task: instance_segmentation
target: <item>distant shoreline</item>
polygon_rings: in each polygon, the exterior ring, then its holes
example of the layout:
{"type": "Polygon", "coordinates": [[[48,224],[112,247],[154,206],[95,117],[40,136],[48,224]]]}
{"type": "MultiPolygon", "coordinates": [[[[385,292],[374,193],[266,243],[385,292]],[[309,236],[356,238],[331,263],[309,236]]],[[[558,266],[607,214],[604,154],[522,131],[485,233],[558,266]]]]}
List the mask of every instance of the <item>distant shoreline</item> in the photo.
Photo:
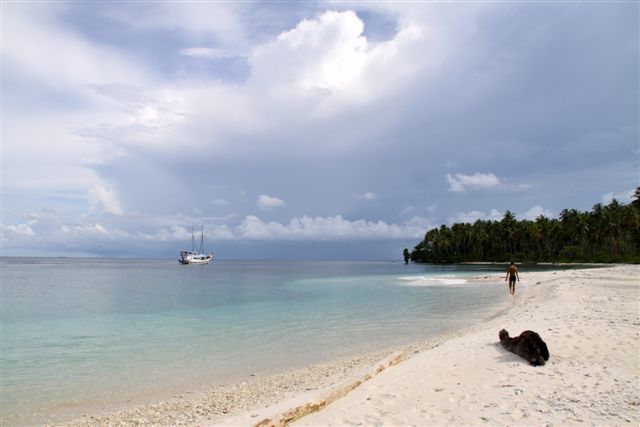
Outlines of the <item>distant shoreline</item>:
{"type": "MultiPolygon", "coordinates": [[[[534,265],[549,266],[573,266],[577,267],[584,266],[591,266],[602,267],[622,265],[634,265],[636,264],[622,263],[607,263],[585,262],[515,262],[516,265],[534,265]]],[[[507,261],[503,262],[470,262],[460,262],[455,264],[466,265],[508,265],[511,263],[507,261]]]]}

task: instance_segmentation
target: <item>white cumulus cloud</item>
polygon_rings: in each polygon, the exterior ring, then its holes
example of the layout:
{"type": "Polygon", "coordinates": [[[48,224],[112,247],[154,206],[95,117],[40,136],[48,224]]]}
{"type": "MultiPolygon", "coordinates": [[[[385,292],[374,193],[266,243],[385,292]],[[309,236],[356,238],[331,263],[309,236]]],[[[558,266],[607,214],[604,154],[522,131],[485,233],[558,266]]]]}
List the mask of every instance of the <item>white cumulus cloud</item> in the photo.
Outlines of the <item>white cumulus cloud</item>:
{"type": "Polygon", "coordinates": [[[123,210],[114,190],[106,188],[100,185],[96,185],[89,189],[87,193],[87,198],[90,208],[90,212],[107,212],[117,214],[122,214],[123,210]]]}
{"type": "Polygon", "coordinates": [[[282,199],[264,194],[259,196],[257,202],[257,206],[261,209],[265,210],[270,209],[277,207],[283,206],[286,204],[282,199]]]}
{"type": "Polygon", "coordinates": [[[283,32],[274,40],[256,47],[249,59],[253,71],[252,82],[260,85],[270,85],[270,93],[280,86],[289,100],[293,90],[301,94],[325,97],[339,96],[346,104],[365,102],[387,91],[396,89],[399,83],[411,77],[421,66],[422,59],[414,54],[415,43],[422,38],[422,30],[414,23],[405,22],[393,39],[382,43],[372,43],[363,35],[364,24],[354,11],[326,11],[314,19],[303,19],[291,30],[283,32]]]}
{"type": "Polygon", "coordinates": [[[501,185],[499,178],[492,173],[483,174],[478,172],[472,175],[466,175],[458,173],[453,175],[449,174],[446,175],[447,181],[449,185],[449,191],[454,192],[463,192],[469,190],[488,189],[498,187],[501,185]]]}
{"type": "Polygon", "coordinates": [[[290,220],[288,224],[283,224],[276,222],[265,222],[256,216],[250,215],[236,228],[236,234],[238,238],[257,240],[314,240],[318,241],[341,240],[376,240],[418,238],[432,225],[429,220],[419,217],[415,217],[401,224],[389,224],[383,221],[348,220],[339,215],[327,217],[314,217],[304,216],[300,218],[295,217],[290,220]]]}
{"type": "Polygon", "coordinates": [[[4,241],[11,238],[12,239],[24,237],[31,237],[36,235],[32,228],[26,224],[10,225],[6,225],[2,224],[0,228],[2,232],[2,240],[4,241]]]}
{"type": "Polygon", "coordinates": [[[604,204],[608,204],[614,199],[618,200],[617,201],[625,204],[631,202],[635,190],[632,189],[627,191],[619,193],[610,192],[603,195],[602,197],[602,201],[604,204]]]}
{"type": "MultiPolygon", "coordinates": [[[[166,242],[177,242],[181,241],[186,242],[190,241],[192,236],[192,230],[182,226],[172,226],[168,229],[159,229],[152,233],[141,233],[137,236],[144,240],[166,242]]],[[[234,240],[234,235],[227,225],[222,225],[220,226],[208,226],[204,231],[206,240],[234,240]]],[[[199,236],[200,231],[198,230],[194,233],[199,236]]]]}
{"type": "MultiPolygon", "coordinates": [[[[494,208],[487,213],[478,210],[474,210],[467,212],[461,212],[448,219],[450,224],[457,223],[473,223],[478,220],[484,220],[499,221],[503,219],[504,213],[494,208]]],[[[554,218],[555,216],[551,211],[546,209],[539,205],[535,205],[526,211],[521,213],[516,213],[515,215],[517,220],[534,220],[541,215],[542,215],[548,218],[554,218]]]]}
{"type": "Polygon", "coordinates": [[[496,209],[492,209],[489,213],[481,212],[483,211],[473,210],[469,212],[465,212],[459,213],[453,217],[449,219],[449,223],[473,223],[479,220],[485,220],[498,221],[502,219],[503,213],[496,209]]]}
{"type": "Polygon", "coordinates": [[[542,215],[548,218],[553,218],[555,215],[550,211],[546,209],[539,205],[537,205],[532,207],[527,211],[517,216],[521,219],[535,220],[537,218],[542,215]]]}
{"type": "Polygon", "coordinates": [[[68,238],[84,239],[90,237],[101,239],[118,240],[127,239],[131,237],[129,233],[123,230],[116,228],[112,228],[106,227],[98,223],[93,224],[73,225],[62,225],[61,230],[68,238]]]}

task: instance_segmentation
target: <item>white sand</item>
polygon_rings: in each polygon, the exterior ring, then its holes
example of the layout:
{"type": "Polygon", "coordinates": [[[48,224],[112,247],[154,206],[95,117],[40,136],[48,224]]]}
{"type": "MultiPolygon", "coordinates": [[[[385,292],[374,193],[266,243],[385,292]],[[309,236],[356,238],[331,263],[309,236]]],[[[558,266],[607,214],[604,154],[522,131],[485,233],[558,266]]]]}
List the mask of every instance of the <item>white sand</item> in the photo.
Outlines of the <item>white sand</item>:
{"type": "MultiPolygon", "coordinates": [[[[612,268],[572,270],[560,272],[522,273],[512,308],[478,328],[460,334],[435,348],[420,352],[407,360],[385,370],[319,411],[301,418],[294,424],[315,426],[326,425],[372,426],[379,425],[569,425],[578,424],[639,426],[640,419],[640,266],[617,266],[612,268]],[[518,356],[508,352],[499,345],[498,332],[503,327],[513,336],[527,329],[537,331],[547,343],[551,356],[545,366],[533,367],[518,356]]],[[[274,420],[286,409],[325,398],[331,389],[305,395],[229,420],[225,424],[252,425],[266,418],[274,420]]]]}

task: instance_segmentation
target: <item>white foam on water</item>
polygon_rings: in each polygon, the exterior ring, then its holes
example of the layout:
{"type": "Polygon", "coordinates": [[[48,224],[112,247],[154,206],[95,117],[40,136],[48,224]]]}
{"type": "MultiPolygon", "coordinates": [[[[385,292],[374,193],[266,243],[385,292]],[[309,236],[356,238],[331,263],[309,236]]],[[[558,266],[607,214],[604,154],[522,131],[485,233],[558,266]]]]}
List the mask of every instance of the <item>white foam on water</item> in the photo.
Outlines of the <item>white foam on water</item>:
{"type": "Polygon", "coordinates": [[[427,287],[431,286],[436,287],[469,285],[468,281],[454,275],[440,275],[436,276],[411,276],[399,277],[398,285],[403,286],[420,286],[427,287]]]}

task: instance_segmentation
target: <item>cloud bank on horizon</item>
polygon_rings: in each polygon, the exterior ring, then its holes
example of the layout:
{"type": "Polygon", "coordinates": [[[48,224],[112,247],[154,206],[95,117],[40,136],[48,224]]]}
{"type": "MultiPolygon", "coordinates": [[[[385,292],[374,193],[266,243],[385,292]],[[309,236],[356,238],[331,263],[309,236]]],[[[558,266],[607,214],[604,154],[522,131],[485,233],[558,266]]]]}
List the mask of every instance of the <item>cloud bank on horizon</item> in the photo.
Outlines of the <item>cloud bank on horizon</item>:
{"type": "Polygon", "coordinates": [[[480,4],[388,3],[145,3],[4,3],[2,19],[2,255],[174,256],[190,239],[191,227],[203,224],[213,249],[221,258],[399,258],[403,247],[414,247],[429,228],[447,223],[499,218],[509,209],[520,219],[556,215],[563,208],[585,209],[614,197],[626,203],[639,183],[639,5],[635,3],[484,3],[480,4]]]}

